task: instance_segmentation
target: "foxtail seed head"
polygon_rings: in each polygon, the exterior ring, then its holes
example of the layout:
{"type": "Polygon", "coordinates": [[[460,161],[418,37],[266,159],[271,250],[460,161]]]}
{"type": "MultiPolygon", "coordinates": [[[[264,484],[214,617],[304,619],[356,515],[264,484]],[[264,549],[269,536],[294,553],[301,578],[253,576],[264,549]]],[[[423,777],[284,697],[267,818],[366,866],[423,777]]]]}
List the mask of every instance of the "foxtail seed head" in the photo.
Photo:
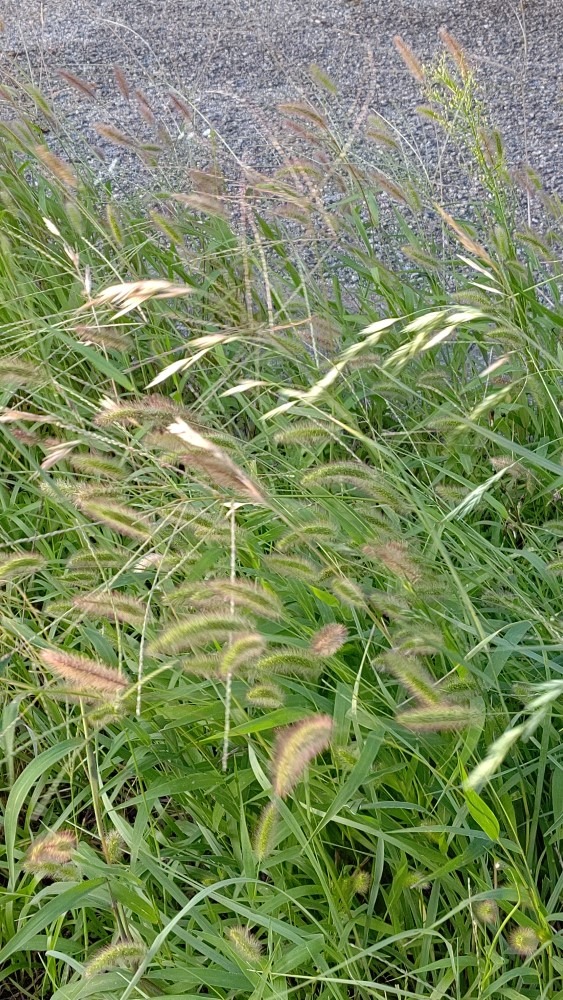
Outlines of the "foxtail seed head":
{"type": "Polygon", "coordinates": [[[272,782],[276,794],[281,798],[288,796],[301,778],[308,764],[319,754],[326,750],[330,744],[333,728],[332,719],[327,715],[318,715],[309,717],[279,731],[277,736],[273,759],[272,782]]]}
{"type": "Polygon", "coordinates": [[[41,660],[47,667],[78,690],[88,695],[98,696],[100,694],[117,697],[124,694],[128,687],[128,682],[118,671],[99,662],[81,655],[57,649],[43,650],[41,654],[41,660]]]}

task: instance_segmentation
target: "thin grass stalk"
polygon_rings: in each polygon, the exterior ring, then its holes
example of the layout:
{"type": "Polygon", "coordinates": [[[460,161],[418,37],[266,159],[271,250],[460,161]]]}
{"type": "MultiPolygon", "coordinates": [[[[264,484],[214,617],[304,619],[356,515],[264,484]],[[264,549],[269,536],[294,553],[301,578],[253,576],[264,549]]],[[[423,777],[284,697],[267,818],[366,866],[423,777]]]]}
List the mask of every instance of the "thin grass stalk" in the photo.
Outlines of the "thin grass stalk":
{"type": "MultiPolygon", "coordinates": [[[[92,804],[98,833],[104,858],[107,864],[112,864],[108,853],[107,841],[101,797],[99,775],[90,733],[82,699],[81,700],[81,710],[85,741],[87,768],[89,781],[92,797],[92,804]]],[[[131,940],[131,936],[126,915],[119,901],[114,898],[109,880],[108,881],[108,889],[110,896],[113,913],[120,936],[125,940],[131,940]]]]}
{"type": "MultiPolygon", "coordinates": [[[[222,761],[222,767],[223,773],[227,771],[228,763],[230,728],[230,723],[232,699],[232,670],[229,670],[226,675],[225,682],[225,711],[224,734],[222,761]]],[[[230,581],[233,585],[236,581],[236,519],[235,517],[236,505],[232,502],[229,506],[228,516],[230,519],[230,581]]],[[[229,607],[231,616],[234,617],[235,613],[234,593],[230,596],[229,607]]]]}
{"type": "Polygon", "coordinates": [[[274,310],[268,271],[268,267],[263,245],[252,211],[248,212],[248,219],[256,245],[263,273],[264,286],[264,290],[268,319],[269,332],[273,338],[275,331],[274,310]]]}

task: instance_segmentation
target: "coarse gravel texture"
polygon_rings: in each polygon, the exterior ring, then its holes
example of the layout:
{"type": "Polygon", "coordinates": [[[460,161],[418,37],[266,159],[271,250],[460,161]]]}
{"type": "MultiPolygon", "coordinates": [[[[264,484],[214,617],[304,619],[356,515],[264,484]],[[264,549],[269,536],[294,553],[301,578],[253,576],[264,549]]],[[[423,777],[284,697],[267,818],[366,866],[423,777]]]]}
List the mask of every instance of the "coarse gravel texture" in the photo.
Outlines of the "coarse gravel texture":
{"type": "MultiPolygon", "coordinates": [[[[180,173],[190,160],[201,161],[201,149],[217,141],[236,165],[239,160],[260,169],[271,160],[276,138],[283,144],[274,108],[282,101],[313,93],[309,65],[318,64],[338,84],[341,127],[350,129],[367,108],[379,112],[398,126],[423,153],[426,140],[415,109],[421,98],[416,85],[394,50],[392,36],[399,32],[425,61],[439,48],[438,29],[443,23],[465,46],[485,88],[494,124],[501,128],[512,164],[528,163],[538,171],[548,189],[560,192],[563,186],[563,0],[328,0],[75,0],[1,0],[0,76],[9,76],[16,69],[30,75],[66,116],[70,128],[103,145],[92,124],[103,120],[131,135],[154,141],[154,130],[139,113],[139,101],[125,99],[116,87],[112,67],[120,65],[132,90],[140,87],[174,141],[170,147],[180,173]],[[170,89],[192,101],[198,112],[193,126],[170,112],[170,89]],[[97,86],[94,102],[70,88],[55,73],[61,67],[97,86]]],[[[111,170],[143,183],[146,167],[113,148],[111,170]]],[[[452,204],[468,198],[466,180],[460,175],[452,204]]]]}

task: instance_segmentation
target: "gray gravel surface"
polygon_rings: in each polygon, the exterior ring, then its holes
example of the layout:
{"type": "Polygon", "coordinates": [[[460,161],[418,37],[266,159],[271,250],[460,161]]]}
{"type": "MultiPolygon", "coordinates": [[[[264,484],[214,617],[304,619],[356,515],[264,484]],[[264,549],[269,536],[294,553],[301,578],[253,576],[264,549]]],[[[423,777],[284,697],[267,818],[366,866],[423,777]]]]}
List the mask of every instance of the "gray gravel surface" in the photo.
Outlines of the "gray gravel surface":
{"type": "Polygon", "coordinates": [[[206,126],[216,130],[235,155],[258,167],[268,159],[276,129],[275,105],[312,90],[306,74],[311,63],[319,64],[338,84],[344,121],[352,122],[363,104],[397,122],[417,140],[415,107],[419,98],[416,85],[393,50],[392,36],[399,32],[425,60],[438,48],[437,29],[444,23],[468,49],[488,92],[493,118],[503,132],[513,163],[530,162],[551,189],[563,188],[563,0],[351,0],[42,0],[0,0],[0,64],[5,74],[22,65],[87,135],[100,118],[146,139],[151,132],[134,102],[127,102],[115,88],[112,66],[121,65],[132,87],[141,87],[169,128],[184,129],[187,144],[205,136],[206,126]],[[170,115],[168,93],[173,88],[195,102],[203,117],[197,119],[194,135],[170,115]],[[97,86],[96,102],[91,102],[64,86],[54,72],[59,67],[75,73],[97,86]]]}

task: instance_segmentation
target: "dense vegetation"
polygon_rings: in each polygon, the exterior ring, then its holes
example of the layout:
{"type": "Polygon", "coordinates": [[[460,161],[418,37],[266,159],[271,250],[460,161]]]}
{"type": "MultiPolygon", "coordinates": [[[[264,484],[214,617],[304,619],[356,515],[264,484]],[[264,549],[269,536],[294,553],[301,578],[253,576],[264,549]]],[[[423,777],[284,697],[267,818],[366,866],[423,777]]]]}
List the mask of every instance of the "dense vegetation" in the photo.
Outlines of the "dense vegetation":
{"type": "MultiPolygon", "coordinates": [[[[412,144],[375,114],[361,122],[362,142],[346,143],[332,124],[332,85],[316,70],[317,100],[282,109],[303,153],[268,177],[248,171],[238,188],[223,182],[218,161],[191,173],[191,190],[120,200],[85,166],[73,165],[53,110],[32,87],[5,86],[0,163],[0,504],[3,881],[0,996],[57,1000],[167,998],[537,998],[562,996],[563,758],[560,737],[563,686],[561,330],[561,205],[528,169],[510,174],[500,138],[488,127],[473,76],[453,38],[444,36],[449,55],[424,71],[400,41],[398,46],[425,91],[424,114],[478,191],[471,224],[447,212],[447,192],[436,193],[432,165],[412,157],[412,144]]],[[[99,134],[149,162],[168,151],[156,122],[157,142],[139,142],[102,125],[99,134]]]]}

